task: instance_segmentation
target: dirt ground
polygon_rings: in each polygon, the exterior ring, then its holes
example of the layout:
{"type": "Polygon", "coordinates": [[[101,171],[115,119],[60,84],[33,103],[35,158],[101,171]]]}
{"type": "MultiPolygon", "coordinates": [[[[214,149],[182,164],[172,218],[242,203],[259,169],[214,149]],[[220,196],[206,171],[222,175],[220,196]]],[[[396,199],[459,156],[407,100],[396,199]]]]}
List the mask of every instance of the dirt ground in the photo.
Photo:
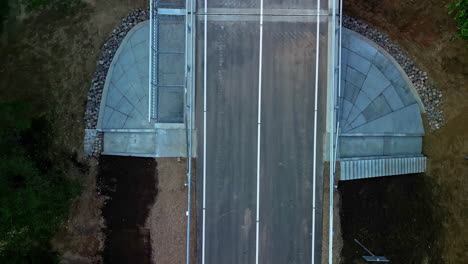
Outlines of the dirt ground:
{"type": "MultiPolygon", "coordinates": [[[[329,223],[330,219],[329,215],[330,211],[329,209],[330,199],[330,184],[329,162],[326,162],[324,166],[323,175],[323,181],[324,185],[322,206],[323,210],[322,229],[322,257],[321,264],[328,264],[329,240],[329,223]]],[[[333,199],[334,208],[333,221],[333,263],[341,263],[341,253],[343,246],[343,242],[341,226],[340,207],[341,209],[341,197],[340,192],[335,189],[333,199]]],[[[336,175],[334,183],[337,186],[340,175],[339,170],[340,172],[339,162],[336,168],[336,175]]]]}
{"type": "Polygon", "coordinates": [[[14,25],[2,35],[2,43],[0,51],[0,96],[5,99],[12,98],[20,98],[32,102],[36,112],[50,116],[54,123],[54,127],[57,131],[54,144],[58,149],[65,148],[67,152],[76,153],[81,157],[83,150],[84,121],[83,116],[92,75],[95,70],[101,47],[104,41],[121,19],[137,7],[145,7],[147,1],[139,0],[132,1],[124,0],[103,1],[87,0],[88,4],[76,10],[76,15],[64,16],[55,11],[47,11],[34,15],[14,25]]]}
{"type": "MultiPolygon", "coordinates": [[[[416,0],[411,1],[399,0],[349,0],[344,2],[344,11],[349,15],[362,20],[379,30],[387,34],[405,50],[416,63],[419,68],[427,72],[429,77],[433,80],[437,88],[442,91],[444,100],[444,111],[446,122],[445,126],[435,132],[430,133],[426,122],[426,133],[423,144],[423,152],[428,158],[428,168],[422,179],[432,198],[432,211],[441,223],[441,231],[436,238],[436,245],[440,246],[441,263],[468,263],[468,231],[466,227],[468,216],[468,185],[466,175],[468,175],[468,161],[463,158],[468,155],[468,49],[465,42],[460,40],[452,41],[451,39],[456,33],[456,23],[447,13],[445,6],[449,1],[438,1],[416,0]]],[[[430,258],[427,263],[435,263],[430,258]]]]}
{"type": "MultiPolygon", "coordinates": [[[[103,263],[122,264],[135,263],[172,264],[185,263],[186,257],[186,230],[187,220],[186,213],[187,205],[186,168],[187,164],[185,159],[169,158],[144,158],[109,156],[102,156],[100,160],[99,181],[99,187],[101,195],[108,198],[102,210],[105,221],[105,241],[103,249],[103,263]]],[[[195,222],[192,222],[192,243],[196,242],[195,229],[195,222]]],[[[194,258],[196,245],[193,243],[191,253],[194,258]]],[[[195,220],[194,214],[191,220],[195,220]]]]}
{"type": "Polygon", "coordinates": [[[73,202],[70,209],[70,213],[69,217],[62,228],[55,236],[52,242],[55,249],[62,254],[62,263],[99,263],[101,260],[99,253],[103,248],[104,244],[104,235],[102,231],[104,227],[104,220],[102,216],[101,209],[106,199],[105,197],[96,192],[97,188],[98,163],[95,158],[90,161],[90,168],[88,173],[82,173],[78,172],[74,177],[81,177],[83,186],[83,192],[80,197],[73,202]]]}
{"type": "Polygon", "coordinates": [[[357,239],[375,254],[386,257],[393,263],[417,264],[422,263],[449,263],[442,260],[440,253],[441,246],[439,240],[441,233],[441,218],[437,208],[433,207],[434,199],[424,175],[400,175],[402,176],[383,177],[354,181],[344,181],[339,183],[339,189],[342,199],[341,212],[342,230],[344,245],[342,253],[342,263],[366,264],[361,256],[368,255],[353,239],[357,239]]]}
{"type": "MultiPolygon", "coordinates": [[[[186,181],[186,168],[187,166],[186,159],[164,158],[157,158],[158,168],[158,173],[159,183],[157,187],[158,193],[156,201],[150,210],[150,213],[146,223],[147,228],[149,228],[151,234],[152,252],[153,264],[159,264],[171,263],[178,264],[185,263],[186,257],[186,233],[187,219],[186,215],[187,205],[187,187],[184,185],[186,181]]],[[[192,241],[191,255],[195,257],[195,214],[196,210],[193,210],[192,221],[193,232],[191,233],[192,241]]],[[[195,197],[191,200],[195,202],[195,197]]]]}

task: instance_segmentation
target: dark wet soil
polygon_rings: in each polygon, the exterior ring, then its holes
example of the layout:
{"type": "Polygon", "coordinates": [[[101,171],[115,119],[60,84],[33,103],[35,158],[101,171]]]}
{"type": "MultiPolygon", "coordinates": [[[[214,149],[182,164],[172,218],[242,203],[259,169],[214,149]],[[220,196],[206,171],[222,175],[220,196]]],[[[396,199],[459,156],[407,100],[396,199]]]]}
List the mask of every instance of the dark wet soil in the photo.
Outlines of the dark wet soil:
{"type": "Polygon", "coordinates": [[[151,245],[149,229],[145,228],[145,224],[149,211],[150,207],[154,202],[157,192],[156,186],[157,176],[157,165],[155,159],[149,158],[141,158],[110,156],[102,156],[100,159],[99,184],[103,195],[110,197],[103,209],[103,214],[106,224],[105,232],[106,236],[104,250],[102,254],[104,263],[121,264],[137,263],[142,264],[151,263],[151,245]]]}
{"type": "Polygon", "coordinates": [[[342,181],[339,185],[339,190],[342,196],[342,204],[341,219],[344,244],[342,253],[343,263],[367,263],[362,260],[362,256],[368,255],[353,239],[357,239],[375,254],[387,257],[393,263],[442,263],[439,254],[439,245],[437,240],[441,229],[441,221],[437,217],[441,212],[434,212],[434,202],[430,190],[430,184],[426,176],[422,175],[408,175],[376,178],[372,179],[352,181],[342,181]]]}
{"type": "Polygon", "coordinates": [[[420,69],[428,73],[428,78],[434,82],[436,88],[442,91],[443,107],[445,125],[440,129],[431,133],[425,120],[426,134],[423,141],[423,154],[428,157],[427,163],[426,176],[431,182],[429,191],[434,200],[434,210],[441,220],[442,230],[436,241],[440,244],[439,251],[433,249],[443,260],[439,262],[433,262],[431,258],[425,263],[468,263],[468,230],[467,226],[468,198],[468,162],[462,158],[468,154],[468,87],[467,83],[468,71],[468,53],[467,42],[452,39],[457,32],[458,27],[452,15],[448,14],[446,6],[451,0],[434,1],[422,0],[345,0],[344,5],[344,13],[366,22],[371,26],[386,34],[406,51],[420,69]]]}

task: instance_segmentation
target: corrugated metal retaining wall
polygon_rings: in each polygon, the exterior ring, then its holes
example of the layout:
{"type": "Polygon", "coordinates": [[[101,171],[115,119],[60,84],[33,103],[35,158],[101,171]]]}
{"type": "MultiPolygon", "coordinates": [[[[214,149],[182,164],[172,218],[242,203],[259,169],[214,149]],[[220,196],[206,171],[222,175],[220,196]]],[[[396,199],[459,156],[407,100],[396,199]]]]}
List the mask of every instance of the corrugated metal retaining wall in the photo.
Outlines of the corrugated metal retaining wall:
{"type": "Polygon", "coordinates": [[[406,174],[421,173],[425,171],[426,167],[426,157],[422,156],[417,156],[413,157],[395,157],[381,158],[383,157],[353,159],[353,158],[340,160],[341,174],[340,180],[352,180],[386,176],[390,176],[406,174]]]}

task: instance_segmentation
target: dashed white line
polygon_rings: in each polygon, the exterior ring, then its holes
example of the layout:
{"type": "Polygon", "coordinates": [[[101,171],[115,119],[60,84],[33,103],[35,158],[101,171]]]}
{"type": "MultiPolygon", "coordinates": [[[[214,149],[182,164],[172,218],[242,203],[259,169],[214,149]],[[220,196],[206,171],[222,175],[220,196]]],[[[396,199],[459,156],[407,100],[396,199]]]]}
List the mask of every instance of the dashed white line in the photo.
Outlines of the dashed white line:
{"type": "Polygon", "coordinates": [[[259,48],[259,66],[258,89],[258,108],[257,131],[257,169],[256,204],[257,204],[256,211],[256,242],[255,263],[258,264],[259,262],[259,240],[260,208],[260,155],[261,133],[261,112],[262,90],[262,66],[263,44],[263,0],[260,0],[260,25],[259,48]]]}

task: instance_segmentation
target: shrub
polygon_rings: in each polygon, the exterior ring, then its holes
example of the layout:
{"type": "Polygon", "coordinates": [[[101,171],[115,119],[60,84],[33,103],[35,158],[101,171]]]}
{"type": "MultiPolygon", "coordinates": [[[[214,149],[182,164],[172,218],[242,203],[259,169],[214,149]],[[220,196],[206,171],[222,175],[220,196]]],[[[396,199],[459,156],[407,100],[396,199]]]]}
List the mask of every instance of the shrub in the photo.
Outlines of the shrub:
{"type": "Polygon", "coordinates": [[[456,34],[455,39],[463,39],[464,41],[468,41],[468,0],[460,0],[457,2],[450,3],[447,7],[449,8],[449,14],[454,15],[454,19],[458,22],[459,26],[457,36],[456,34]]]}

